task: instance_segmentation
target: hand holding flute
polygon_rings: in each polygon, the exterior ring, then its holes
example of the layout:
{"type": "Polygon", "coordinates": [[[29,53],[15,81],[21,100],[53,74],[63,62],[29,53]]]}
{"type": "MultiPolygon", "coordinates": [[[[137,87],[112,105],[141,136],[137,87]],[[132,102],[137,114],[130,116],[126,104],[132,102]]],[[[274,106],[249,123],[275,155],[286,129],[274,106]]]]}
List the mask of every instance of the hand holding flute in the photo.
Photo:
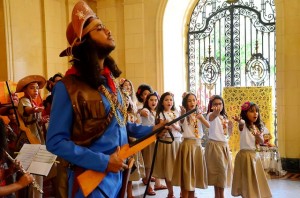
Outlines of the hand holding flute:
{"type": "Polygon", "coordinates": [[[39,185],[38,185],[33,177],[30,173],[25,170],[24,169],[20,164],[21,163],[17,163],[5,150],[5,153],[8,159],[14,163],[17,169],[19,169],[23,175],[22,176],[16,183],[20,185],[19,187],[21,187],[20,189],[30,184],[38,191],[41,193],[43,193],[43,191],[39,185]]]}
{"type": "Polygon", "coordinates": [[[29,185],[33,180],[33,176],[28,173],[27,173],[23,175],[22,176],[17,182],[16,182],[12,184],[0,187],[0,195],[1,197],[4,196],[12,194],[12,193],[22,189],[23,188],[29,185]]]}

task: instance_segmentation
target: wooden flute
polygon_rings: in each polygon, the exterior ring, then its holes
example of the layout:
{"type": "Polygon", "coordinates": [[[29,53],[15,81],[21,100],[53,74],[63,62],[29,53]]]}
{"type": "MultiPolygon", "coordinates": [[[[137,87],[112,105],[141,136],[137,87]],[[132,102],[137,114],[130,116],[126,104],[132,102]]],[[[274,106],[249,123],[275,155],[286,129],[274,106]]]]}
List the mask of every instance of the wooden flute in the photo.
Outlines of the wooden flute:
{"type": "MultiPolygon", "coordinates": [[[[17,165],[15,159],[11,157],[9,153],[6,152],[8,151],[4,151],[4,152],[8,159],[14,163],[21,172],[23,174],[27,173],[27,171],[23,170],[25,169],[21,167],[23,166],[19,166],[18,163],[17,165]]],[[[33,182],[31,184],[36,190],[42,194],[44,193],[40,186],[36,183],[35,179],[33,179],[33,182]]]]}

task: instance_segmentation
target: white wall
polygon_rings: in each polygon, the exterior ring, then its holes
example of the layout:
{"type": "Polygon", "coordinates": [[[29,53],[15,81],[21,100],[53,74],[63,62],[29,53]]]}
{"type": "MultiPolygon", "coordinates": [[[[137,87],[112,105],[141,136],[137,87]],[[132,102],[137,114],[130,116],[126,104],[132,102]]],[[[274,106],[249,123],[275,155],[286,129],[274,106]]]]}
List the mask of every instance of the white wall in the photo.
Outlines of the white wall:
{"type": "Polygon", "coordinates": [[[175,99],[175,103],[177,107],[181,105],[182,99],[182,93],[186,91],[186,84],[187,80],[185,76],[186,76],[186,69],[184,57],[185,57],[186,48],[184,44],[184,26],[186,25],[184,21],[184,17],[187,9],[190,2],[189,0],[169,0],[166,6],[163,21],[163,54],[164,76],[164,91],[171,91],[174,95],[175,99]]]}

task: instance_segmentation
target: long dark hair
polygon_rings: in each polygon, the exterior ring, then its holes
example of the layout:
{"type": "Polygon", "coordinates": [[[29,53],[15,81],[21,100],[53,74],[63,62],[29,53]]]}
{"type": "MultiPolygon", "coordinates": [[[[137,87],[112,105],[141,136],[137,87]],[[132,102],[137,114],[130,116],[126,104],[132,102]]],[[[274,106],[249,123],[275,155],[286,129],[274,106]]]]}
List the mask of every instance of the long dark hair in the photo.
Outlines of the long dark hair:
{"type": "MultiPolygon", "coordinates": [[[[157,101],[159,102],[159,97],[157,93],[155,92],[148,94],[145,101],[143,108],[147,108],[151,113],[151,108],[149,106],[148,101],[151,99],[149,98],[153,96],[157,97],[157,101]]],[[[157,110],[157,107],[156,108],[157,110]]]]}
{"type": "Polygon", "coordinates": [[[150,85],[145,84],[141,84],[141,86],[140,84],[137,90],[136,95],[137,100],[141,103],[143,103],[143,101],[142,97],[141,97],[144,91],[147,90],[151,93],[153,92],[153,91],[150,85]]]}
{"type": "Polygon", "coordinates": [[[159,114],[162,113],[165,119],[165,115],[163,113],[164,109],[163,102],[165,97],[168,96],[172,96],[173,100],[173,106],[171,108],[172,111],[176,110],[175,106],[174,95],[170,92],[166,92],[162,94],[158,103],[156,113],[156,123],[160,122],[159,121],[159,114]]]}
{"type": "Polygon", "coordinates": [[[104,84],[104,79],[101,75],[100,64],[99,66],[98,59],[99,61],[96,45],[92,39],[87,35],[84,40],[78,47],[74,48],[73,49],[73,57],[74,57],[71,61],[76,69],[80,74],[80,78],[88,84],[93,88],[97,89],[101,84],[104,84]]]}
{"type": "Polygon", "coordinates": [[[121,74],[122,72],[118,67],[115,61],[111,56],[107,56],[104,61],[104,66],[108,67],[110,70],[112,74],[115,78],[118,78],[121,74]]]}
{"type": "MultiPolygon", "coordinates": [[[[80,74],[80,78],[88,84],[93,88],[97,89],[101,84],[104,84],[105,79],[103,78],[98,60],[100,58],[104,58],[104,66],[107,66],[116,78],[120,76],[121,72],[118,67],[113,58],[109,56],[110,52],[115,48],[105,48],[96,44],[96,42],[91,39],[90,34],[86,34],[82,39],[82,43],[78,46],[73,47],[72,52],[74,57],[71,61],[76,69],[80,74]]],[[[84,24],[84,28],[91,22],[93,18],[91,18],[84,24]]]]}
{"type": "Polygon", "coordinates": [[[193,95],[197,101],[197,98],[195,94],[194,93],[190,93],[190,92],[186,94],[183,98],[182,102],[182,106],[187,110],[188,110],[188,105],[187,102],[188,104],[188,99],[190,95],[193,95]]]}
{"type": "MultiPolygon", "coordinates": [[[[188,109],[188,99],[190,95],[193,95],[195,98],[197,103],[197,98],[195,94],[193,93],[189,93],[191,92],[188,93],[184,96],[182,101],[182,105],[186,110],[187,111],[191,109],[188,109]]],[[[187,117],[187,122],[190,123],[190,116],[187,117]]]]}
{"type": "MultiPolygon", "coordinates": [[[[84,80],[83,81],[87,82],[90,86],[96,89],[102,84],[104,84],[104,79],[101,74],[101,71],[100,66],[98,62],[99,59],[96,45],[92,39],[91,39],[88,34],[82,44],[74,49],[73,51],[73,55],[74,57],[71,62],[72,62],[77,71],[80,73],[80,78],[84,80]]],[[[112,74],[115,78],[119,77],[122,72],[118,67],[116,63],[112,57],[111,56],[107,56],[104,60],[104,66],[108,67],[112,73],[112,74]]]]}
{"type": "Polygon", "coordinates": [[[256,121],[255,120],[254,124],[262,133],[264,126],[264,125],[262,121],[261,120],[260,111],[258,105],[252,102],[248,103],[250,104],[249,108],[248,108],[245,110],[241,110],[240,116],[245,122],[246,127],[250,130],[250,122],[247,116],[247,112],[251,110],[256,110],[257,113],[258,111],[258,117],[256,121]]]}
{"type": "Polygon", "coordinates": [[[223,104],[223,108],[221,112],[220,111],[220,116],[221,114],[224,118],[228,118],[227,114],[225,110],[225,105],[224,101],[222,97],[218,95],[215,95],[211,96],[211,97],[209,101],[207,112],[208,115],[208,113],[214,111],[210,108],[212,108],[212,105],[213,101],[217,99],[221,100],[222,104],[223,104]]]}

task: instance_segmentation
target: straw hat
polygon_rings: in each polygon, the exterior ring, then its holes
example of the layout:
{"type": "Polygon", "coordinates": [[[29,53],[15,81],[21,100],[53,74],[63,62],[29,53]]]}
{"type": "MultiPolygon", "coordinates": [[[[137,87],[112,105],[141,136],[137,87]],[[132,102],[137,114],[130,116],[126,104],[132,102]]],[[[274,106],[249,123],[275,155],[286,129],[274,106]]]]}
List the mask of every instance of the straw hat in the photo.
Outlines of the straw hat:
{"type": "Polygon", "coordinates": [[[40,90],[41,89],[45,86],[46,82],[46,80],[43,76],[37,75],[31,75],[27,76],[18,81],[16,89],[16,92],[23,92],[24,87],[30,83],[35,82],[37,82],[39,86],[40,90]]]}

